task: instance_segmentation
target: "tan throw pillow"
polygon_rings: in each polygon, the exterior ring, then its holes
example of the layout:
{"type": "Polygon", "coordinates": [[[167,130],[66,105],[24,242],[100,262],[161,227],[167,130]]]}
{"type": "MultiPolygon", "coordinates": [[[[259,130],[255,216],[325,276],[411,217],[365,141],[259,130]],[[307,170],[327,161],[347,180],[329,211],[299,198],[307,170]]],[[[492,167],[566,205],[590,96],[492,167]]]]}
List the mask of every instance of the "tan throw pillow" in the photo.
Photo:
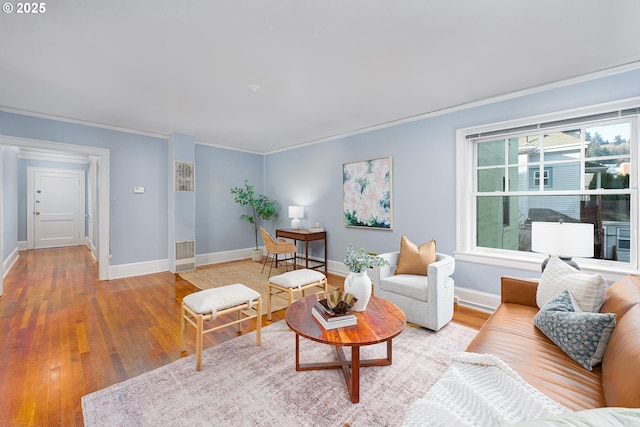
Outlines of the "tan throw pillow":
{"type": "Polygon", "coordinates": [[[419,247],[403,235],[401,239],[400,252],[398,263],[395,274],[404,274],[427,275],[427,266],[436,260],[436,240],[434,239],[419,246],[419,247]]]}

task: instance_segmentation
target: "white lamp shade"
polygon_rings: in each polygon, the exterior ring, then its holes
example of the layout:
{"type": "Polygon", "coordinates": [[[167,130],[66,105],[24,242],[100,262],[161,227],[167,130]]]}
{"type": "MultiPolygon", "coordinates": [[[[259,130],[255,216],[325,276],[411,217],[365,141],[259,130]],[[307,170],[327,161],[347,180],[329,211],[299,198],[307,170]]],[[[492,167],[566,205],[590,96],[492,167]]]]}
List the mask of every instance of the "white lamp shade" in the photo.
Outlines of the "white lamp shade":
{"type": "Polygon", "coordinates": [[[295,218],[295,219],[304,217],[304,207],[302,206],[289,206],[288,209],[288,214],[289,218],[295,218]]]}
{"type": "Polygon", "coordinates": [[[291,222],[291,228],[296,229],[300,229],[301,225],[299,218],[303,218],[304,216],[304,207],[302,206],[289,206],[288,210],[289,216],[289,218],[293,218],[291,222]]]}
{"type": "Polygon", "coordinates": [[[536,222],[532,222],[532,226],[531,247],[532,251],[562,257],[593,257],[594,253],[594,225],[585,223],[536,222]]]}

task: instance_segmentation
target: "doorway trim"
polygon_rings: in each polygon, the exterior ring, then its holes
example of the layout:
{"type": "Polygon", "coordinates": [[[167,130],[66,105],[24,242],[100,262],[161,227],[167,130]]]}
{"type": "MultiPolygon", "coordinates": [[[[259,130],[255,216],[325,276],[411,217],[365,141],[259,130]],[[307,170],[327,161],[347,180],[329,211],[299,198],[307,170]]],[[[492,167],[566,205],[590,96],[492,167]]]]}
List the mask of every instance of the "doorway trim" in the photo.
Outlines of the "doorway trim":
{"type": "MultiPolygon", "coordinates": [[[[41,140],[30,139],[10,136],[0,135],[0,145],[38,149],[49,151],[68,153],[89,156],[94,156],[99,158],[99,168],[97,188],[98,208],[98,280],[109,280],[109,256],[110,238],[109,234],[110,220],[110,150],[106,148],[102,148],[41,140]]],[[[4,190],[0,186],[0,199],[3,195],[4,190]]],[[[0,249],[2,249],[2,242],[0,242],[0,249]]]]}

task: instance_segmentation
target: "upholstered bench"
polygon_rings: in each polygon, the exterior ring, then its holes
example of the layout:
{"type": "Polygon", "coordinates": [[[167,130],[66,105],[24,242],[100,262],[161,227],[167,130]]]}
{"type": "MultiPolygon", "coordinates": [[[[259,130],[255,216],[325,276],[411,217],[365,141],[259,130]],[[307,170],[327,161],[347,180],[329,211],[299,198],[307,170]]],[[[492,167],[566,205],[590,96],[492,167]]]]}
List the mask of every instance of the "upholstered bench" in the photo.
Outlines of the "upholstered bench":
{"type": "Polygon", "coordinates": [[[182,319],[181,323],[182,351],[186,353],[186,342],[185,331],[187,322],[196,328],[196,370],[201,370],[202,364],[203,337],[205,333],[211,332],[224,327],[236,324],[240,333],[240,322],[256,318],[256,345],[260,345],[261,333],[262,302],[260,293],[242,284],[233,284],[192,293],[184,297],[182,304],[182,319]],[[220,315],[237,312],[237,319],[205,330],[204,321],[214,320],[220,315]],[[257,305],[255,314],[251,315],[242,312],[251,309],[257,305]]]}
{"type": "Polygon", "coordinates": [[[273,296],[280,298],[286,299],[289,305],[293,302],[294,296],[294,292],[300,292],[304,296],[306,290],[315,287],[319,287],[323,289],[325,293],[328,291],[328,283],[325,275],[315,270],[309,269],[301,269],[288,272],[275,276],[269,278],[267,285],[267,290],[268,294],[267,301],[267,318],[271,321],[271,300],[273,296]]]}

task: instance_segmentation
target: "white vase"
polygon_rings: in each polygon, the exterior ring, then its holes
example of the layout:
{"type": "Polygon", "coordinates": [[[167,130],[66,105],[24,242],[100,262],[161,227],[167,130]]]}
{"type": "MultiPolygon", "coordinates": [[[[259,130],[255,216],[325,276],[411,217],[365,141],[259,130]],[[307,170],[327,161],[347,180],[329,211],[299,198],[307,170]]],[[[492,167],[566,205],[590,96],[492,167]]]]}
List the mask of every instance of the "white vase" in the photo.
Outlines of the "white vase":
{"type": "Polygon", "coordinates": [[[360,273],[350,272],[346,278],[344,284],[345,293],[351,294],[358,299],[357,301],[351,310],[360,312],[365,310],[371,297],[372,293],[371,280],[366,271],[360,273]]]}

